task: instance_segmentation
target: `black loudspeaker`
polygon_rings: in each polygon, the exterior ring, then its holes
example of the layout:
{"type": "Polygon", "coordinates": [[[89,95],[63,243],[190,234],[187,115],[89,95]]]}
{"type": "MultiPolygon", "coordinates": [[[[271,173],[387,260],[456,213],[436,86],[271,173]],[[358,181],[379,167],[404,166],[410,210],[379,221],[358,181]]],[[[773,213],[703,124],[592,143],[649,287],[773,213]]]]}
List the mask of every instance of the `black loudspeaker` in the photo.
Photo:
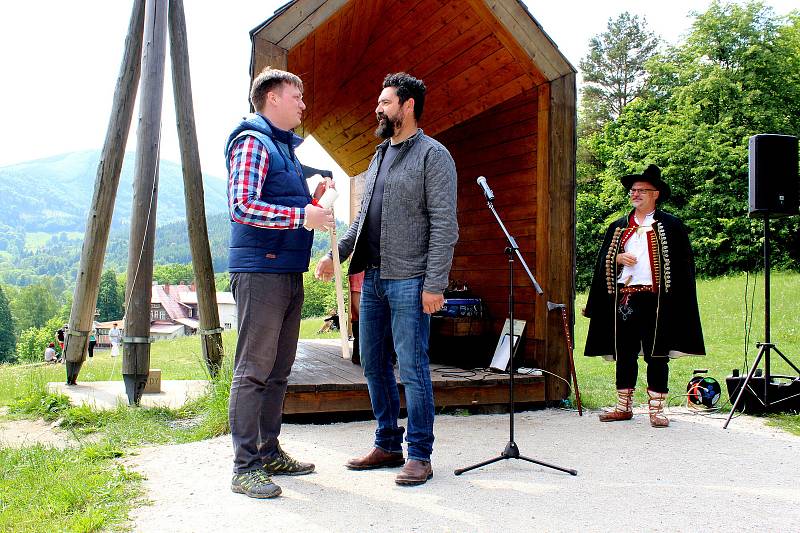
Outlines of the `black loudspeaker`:
{"type": "Polygon", "coordinates": [[[760,134],[749,137],[749,213],[751,217],[791,215],[798,215],[798,138],[793,136],[772,134],[760,134]]]}
{"type": "MultiPolygon", "coordinates": [[[[800,377],[796,377],[776,375],[771,375],[768,385],[769,409],[765,408],[765,379],[759,368],[754,376],[750,379],[741,400],[737,406],[736,410],[745,412],[749,414],[756,414],[768,412],[774,413],[790,411],[800,411],[800,377]]],[[[727,376],[726,381],[730,402],[734,402],[746,377],[739,376],[737,371],[735,375],[727,376]]]]}

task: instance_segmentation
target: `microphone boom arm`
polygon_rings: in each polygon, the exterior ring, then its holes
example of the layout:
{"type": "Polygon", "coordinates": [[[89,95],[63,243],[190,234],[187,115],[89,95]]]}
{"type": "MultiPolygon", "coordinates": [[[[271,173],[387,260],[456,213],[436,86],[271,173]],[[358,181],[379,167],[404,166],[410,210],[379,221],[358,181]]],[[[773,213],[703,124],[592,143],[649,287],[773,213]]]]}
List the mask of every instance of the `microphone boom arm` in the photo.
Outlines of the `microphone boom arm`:
{"type": "Polygon", "coordinates": [[[543,291],[529,268],[521,253],[514,237],[509,233],[494,207],[492,200],[488,200],[487,205],[499,224],[509,243],[509,247],[516,255],[523,267],[534,287],[538,295],[542,295],[543,291]]]}

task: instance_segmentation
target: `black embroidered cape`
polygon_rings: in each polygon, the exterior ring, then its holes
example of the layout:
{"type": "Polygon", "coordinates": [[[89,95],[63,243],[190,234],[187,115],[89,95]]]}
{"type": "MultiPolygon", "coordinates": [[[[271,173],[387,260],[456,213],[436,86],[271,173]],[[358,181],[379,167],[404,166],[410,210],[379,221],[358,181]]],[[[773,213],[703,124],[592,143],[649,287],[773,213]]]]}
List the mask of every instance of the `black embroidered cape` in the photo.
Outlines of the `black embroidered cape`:
{"type": "MultiPolygon", "coordinates": [[[[705,351],[696,294],[694,259],[686,228],[677,217],[656,209],[654,216],[653,231],[649,233],[654,285],[658,285],[658,300],[654,354],[659,355],[667,354],[672,358],[688,355],[705,355],[705,351]]],[[[598,255],[585,312],[590,321],[584,356],[602,356],[608,359],[616,359],[616,348],[615,337],[617,314],[615,310],[618,294],[617,280],[621,266],[616,263],[616,256],[624,251],[622,243],[631,213],[611,224],[606,232],[603,243],[598,255]]]]}

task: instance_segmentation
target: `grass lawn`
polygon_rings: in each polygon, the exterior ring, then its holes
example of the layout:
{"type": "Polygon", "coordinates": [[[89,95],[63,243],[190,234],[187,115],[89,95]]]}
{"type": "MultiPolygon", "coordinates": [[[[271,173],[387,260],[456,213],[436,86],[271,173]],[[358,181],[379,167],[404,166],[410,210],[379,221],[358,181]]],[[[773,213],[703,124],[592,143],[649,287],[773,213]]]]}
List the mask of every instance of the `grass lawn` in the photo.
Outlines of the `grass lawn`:
{"type": "Polygon", "coordinates": [[[109,445],[89,445],[69,454],[51,447],[37,446],[22,448],[0,448],[0,531],[52,532],[57,531],[92,531],[121,529],[129,511],[141,495],[141,475],[128,471],[112,459],[122,454],[121,450],[109,445]]]}

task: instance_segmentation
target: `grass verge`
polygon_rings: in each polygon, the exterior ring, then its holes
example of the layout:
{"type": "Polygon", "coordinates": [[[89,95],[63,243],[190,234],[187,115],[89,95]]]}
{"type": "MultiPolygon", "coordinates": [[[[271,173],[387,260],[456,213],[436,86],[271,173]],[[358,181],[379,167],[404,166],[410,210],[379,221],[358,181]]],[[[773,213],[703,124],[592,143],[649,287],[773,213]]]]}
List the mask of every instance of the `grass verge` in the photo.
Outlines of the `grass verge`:
{"type": "Polygon", "coordinates": [[[138,501],[141,495],[141,477],[113,460],[123,452],[109,443],[87,445],[70,452],[41,445],[23,448],[0,448],[0,531],[29,531],[33,532],[72,531],[84,532],[121,529],[128,512],[138,501]]]}

